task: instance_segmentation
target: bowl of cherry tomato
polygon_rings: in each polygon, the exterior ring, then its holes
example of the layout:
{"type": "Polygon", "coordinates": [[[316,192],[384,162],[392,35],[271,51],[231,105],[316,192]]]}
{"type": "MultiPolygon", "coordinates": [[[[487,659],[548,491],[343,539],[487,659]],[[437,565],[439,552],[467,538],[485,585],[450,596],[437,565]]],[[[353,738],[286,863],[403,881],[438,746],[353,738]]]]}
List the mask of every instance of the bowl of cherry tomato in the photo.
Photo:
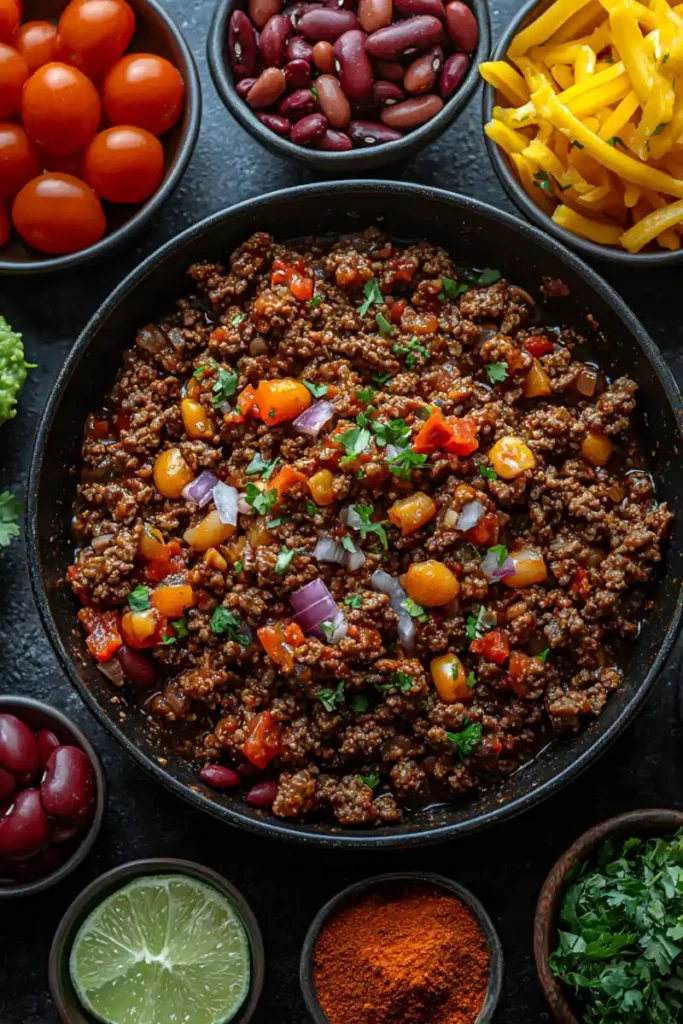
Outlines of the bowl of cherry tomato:
{"type": "Polygon", "coordinates": [[[195,147],[201,114],[201,91],[194,59],[178,27],[155,0],[0,0],[0,273],[36,273],[72,267],[109,252],[137,232],[177,187],[195,147]]]}

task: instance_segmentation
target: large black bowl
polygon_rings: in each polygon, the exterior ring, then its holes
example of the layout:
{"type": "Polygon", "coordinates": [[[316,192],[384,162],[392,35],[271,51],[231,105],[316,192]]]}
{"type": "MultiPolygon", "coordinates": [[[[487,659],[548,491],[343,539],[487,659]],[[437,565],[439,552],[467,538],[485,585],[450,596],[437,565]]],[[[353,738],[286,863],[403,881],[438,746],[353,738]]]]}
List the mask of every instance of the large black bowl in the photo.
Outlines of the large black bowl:
{"type": "Polygon", "coordinates": [[[63,576],[72,557],[71,512],[83,425],[87,414],[111,387],[124,349],[132,344],[137,328],[168,309],[175,297],[187,293],[186,266],[199,259],[226,260],[233,248],[258,229],[283,239],[324,231],[344,232],[376,224],[402,238],[426,238],[445,245],[456,258],[476,266],[495,266],[524,288],[536,292],[542,275],[561,277],[571,288],[571,298],[557,302],[557,318],[589,335],[597,358],[611,375],[630,373],[640,384],[637,424],[661,498],[680,510],[681,397],[660,353],[623,301],[598,275],[550,237],[508,215],[468,198],[408,184],[363,181],[298,187],[251,200],[210,217],[164,246],[123,281],[92,319],[74,347],[54,387],[40,425],[30,471],[27,520],[31,580],[41,616],[56,651],[73,684],[100,720],[138,762],[173,792],[222,819],[254,831],[316,845],[362,847],[419,845],[469,833],[521,812],[556,791],[595,760],[633,718],[651,690],[678,631],[682,611],[683,517],[678,515],[666,553],[666,569],[652,585],[653,613],[640,638],[627,651],[624,688],[610,699],[602,716],[577,736],[558,741],[500,787],[411,815],[402,826],[343,830],[323,823],[289,824],[244,804],[239,797],[217,794],[200,785],[195,768],[151,740],[141,712],[112,701],[112,687],[89,658],[76,618],[77,607],[63,576]]]}

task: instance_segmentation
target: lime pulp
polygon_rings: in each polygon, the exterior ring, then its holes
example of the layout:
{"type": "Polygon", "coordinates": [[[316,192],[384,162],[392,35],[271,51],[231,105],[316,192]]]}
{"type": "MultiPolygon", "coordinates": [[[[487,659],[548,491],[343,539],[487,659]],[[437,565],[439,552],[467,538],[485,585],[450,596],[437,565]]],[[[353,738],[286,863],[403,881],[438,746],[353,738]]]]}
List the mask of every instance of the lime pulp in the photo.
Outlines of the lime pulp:
{"type": "Polygon", "coordinates": [[[108,897],[88,916],[76,935],[70,957],[70,977],[83,1007],[105,1024],[226,1024],[234,1018],[250,988],[250,950],[245,928],[232,902],[216,889],[185,874],[141,876],[108,897]]]}

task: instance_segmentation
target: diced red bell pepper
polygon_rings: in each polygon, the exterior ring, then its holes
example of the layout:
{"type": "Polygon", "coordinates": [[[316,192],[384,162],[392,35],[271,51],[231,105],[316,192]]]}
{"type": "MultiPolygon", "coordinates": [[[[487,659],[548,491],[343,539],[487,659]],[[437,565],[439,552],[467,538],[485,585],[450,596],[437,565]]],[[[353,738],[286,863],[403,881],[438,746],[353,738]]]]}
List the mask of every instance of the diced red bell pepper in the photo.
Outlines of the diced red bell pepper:
{"type": "Polygon", "coordinates": [[[591,589],[588,577],[588,571],[583,567],[579,566],[576,570],[570,586],[570,591],[577,594],[584,600],[588,597],[591,589]]]}
{"type": "Polygon", "coordinates": [[[284,640],[292,647],[298,647],[305,643],[305,637],[303,632],[298,624],[290,621],[284,629],[284,640]]]}
{"type": "Polygon", "coordinates": [[[260,769],[265,769],[269,762],[281,752],[281,728],[269,711],[263,711],[249,722],[249,733],[242,747],[242,751],[247,758],[260,769]]]}
{"type": "Polygon", "coordinates": [[[283,465],[270,482],[269,489],[276,489],[278,493],[278,502],[297,483],[307,482],[308,478],[305,474],[289,465],[283,465]]]}
{"type": "Polygon", "coordinates": [[[407,305],[406,300],[402,299],[397,299],[391,307],[390,314],[390,321],[394,324],[400,323],[402,315],[407,305]]]}
{"type": "Polygon", "coordinates": [[[155,560],[147,562],[145,566],[145,576],[152,581],[158,582],[164,579],[171,574],[175,575],[184,573],[186,569],[186,564],[182,552],[182,548],[179,542],[175,541],[169,541],[166,546],[168,555],[166,559],[155,560]]]}
{"type": "Polygon", "coordinates": [[[473,640],[469,648],[472,653],[480,654],[489,660],[501,666],[507,659],[510,653],[510,645],[507,633],[503,630],[494,630],[486,633],[483,637],[473,640]]]}
{"type": "Polygon", "coordinates": [[[464,537],[475,545],[490,547],[497,544],[500,527],[499,519],[496,513],[488,513],[482,517],[476,525],[464,533],[464,537]]]}
{"type": "Polygon", "coordinates": [[[92,656],[102,663],[110,660],[123,642],[119,630],[119,617],[116,611],[99,611],[91,607],[85,607],[78,612],[78,617],[88,634],[86,641],[88,649],[92,656]]]}
{"type": "Polygon", "coordinates": [[[283,623],[277,622],[257,629],[257,635],[266,652],[275,664],[280,665],[291,671],[294,665],[294,660],[291,648],[285,638],[283,623]]]}
{"type": "Polygon", "coordinates": [[[466,456],[471,454],[480,446],[476,435],[477,431],[477,424],[472,420],[465,418],[450,419],[449,423],[452,429],[452,438],[444,446],[444,450],[449,454],[455,454],[461,456],[466,456]]]}
{"type": "Polygon", "coordinates": [[[428,454],[444,446],[453,439],[453,429],[440,410],[436,409],[432,412],[419,431],[414,440],[413,450],[420,454],[428,454]]]}
{"type": "Polygon", "coordinates": [[[530,353],[533,357],[538,358],[553,351],[554,347],[553,343],[548,339],[542,336],[533,336],[524,341],[524,347],[526,351],[530,353]]]}
{"type": "Polygon", "coordinates": [[[271,273],[271,285],[287,284],[295,298],[301,301],[307,301],[313,297],[314,287],[314,281],[308,274],[306,266],[302,260],[292,264],[277,259],[273,261],[271,273]]]}

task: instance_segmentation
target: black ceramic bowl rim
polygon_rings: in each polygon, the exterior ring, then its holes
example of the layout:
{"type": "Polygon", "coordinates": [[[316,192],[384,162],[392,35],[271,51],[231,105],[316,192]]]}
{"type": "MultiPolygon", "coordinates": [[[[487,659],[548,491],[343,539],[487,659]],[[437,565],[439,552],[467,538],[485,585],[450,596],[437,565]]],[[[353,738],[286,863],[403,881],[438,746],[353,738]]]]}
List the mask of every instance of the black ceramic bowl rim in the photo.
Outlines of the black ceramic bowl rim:
{"type": "Polygon", "coordinates": [[[60,739],[62,733],[71,738],[88,756],[92,765],[95,778],[96,804],[92,820],[80,843],[69,858],[54,871],[38,879],[12,885],[0,885],[0,901],[25,896],[34,896],[58,884],[81,865],[92,849],[101,829],[107,804],[107,788],[106,779],[100,758],[84,732],[63,712],[41,701],[21,695],[0,695],[0,713],[10,713],[20,717],[22,710],[37,711],[53,720],[60,739]]]}
{"type": "Polygon", "coordinates": [[[37,495],[45,448],[62,392],[100,325],[134,288],[159,263],[213,227],[241,212],[255,214],[292,196],[324,196],[338,204],[359,192],[377,197],[378,212],[384,192],[400,195],[408,204],[429,197],[454,210],[470,209],[487,217],[494,232],[497,222],[514,230],[522,238],[559,256],[571,271],[582,277],[596,294],[615,311],[639,345],[658,378],[673,415],[676,419],[683,400],[672,374],[656,345],[618,293],[582,260],[539,229],[485,203],[439,189],[408,183],[361,179],[298,186],[251,199],[214,214],[181,233],[144,260],[114,290],[90,320],[69,353],[50,394],[38,428],[29,471],[26,510],[26,531],[30,581],[43,624],[59,661],[77,691],[100,722],[137,763],[167,789],[205,812],[252,832],[310,846],[377,849],[421,846],[475,833],[529,809],[567,785],[599,757],[635,717],[650,694],[677,637],[683,615],[683,594],[679,592],[673,615],[660,648],[645,678],[612,723],[569,765],[538,786],[470,820],[429,827],[408,834],[399,827],[389,835],[350,835],[342,832],[303,834],[271,816],[268,820],[254,818],[234,808],[222,806],[170,775],[153,759],[146,755],[108,718],[79,675],[77,667],[62,642],[54,622],[41,574],[38,552],[37,495]]]}
{"type": "Polygon", "coordinates": [[[435,873],[411,872],[398,872],[374,876],[351,885],[343,890],[325,904],[314,918],[305,937],[300,960],[300,984],[305,1004],[315,1024],[329,1024],[329,1019],[322,1009],[316,995],[313,973],[313,958],[318,939],[326,923],[346,906],[359,896],[376,887],[403,881],[409,883],[430,883],[442,888],[458,897],[474,914],[484,934],[489,952],[489,981],[485,1002],[474,1024],[488,1024],[492,1019],[501,995],[504,973],[504,956],[501,942],[492,920],[482,904],[472,892],[454,880],[435,873]]]}
{"type": "Polygon", "coordinates": [[[465,109],[479,84],[478,63],[487,59],[491,44],[491,27],[487,0],[469,0],[479,26],[479,40],[468,73],[455,95],[445,103],[442,111],[422,126],[398,141],[339,153],[320,151],[297,145],[277,135],[262,124],[244,101],[238,97],[233,82],[233,75],[226,54],[229,19],[242,0],[219,0],[210,27],[207,43],[207,56],[214,84],[225,106],[244,129],[273,153],[299,161],[311,167],[331,173],[372,169],[402,159],[406,159],[441,135],[465,109]]]}
{"type": "MultiPolygon", "coordinates": [[[[570,232],[555,223],[528,195],[511,169],[501,148],[483,132],[483,125],[482,130],[489,159],[500,182],[509,197],[526,216],[543,230],[553,235],[566,246],[578,251],[587,257],[629,267],[640,266],[651,267],[683,262],[683,248],[675,251],[645,252],[632,254],[623,249],[601,245],[570,232]]],[[[535,9],[548,7],[553,0],[528,0],[513,17],[502,36],[495,46],[491,57],[492,61],[505,60],[505,55],[513,37],[535,9]]],[[[488,83],[484,83],[482,95],[482,106],[483,124],[488,123],[492,118],[496,90],[488,83]]]]}
{"type": "Polygon", "coordinates": [[[28,263],[18,263],[0,258],[0,274],[17,275],[33,275],[74,269],[90,261],[99,259],[133,237],[157,211],[177,188],[194,151],[200,128],[202,106],[201,85],[194,57],[184,37],[173,19],[157,0],[138,0],[142,5],[147,7],[163,22],[181,54],[184,65],[181,69],[185,86],[186,124],[183,136],[167,177],[156,192],[142,205],[136,213],[119,228],[87,248],[66,255],[40,258],[28,263]]]}
{"type": "Polygon", "coordinates": [[[139,876],[163,874],[184,874],[210,885],[227,897],[237,910],[247,933],[251,957],[250,987],[246,999],[230,1024],[249,1024],[260,998],[265,976],[265,950],[259,924],[249,904],[241,892],[222,875],[210,868],[196,862],[175,858],[152,858],[133,861],[118,866],[99,876],[81,892],[67,910],[59,924],[51,945],[48,964],[48,977],[51,996],[60,1021],[64,1024],[81,1024],[71,1015],[69,1003],[76,1006],[83,1021],[96,1024],[97,1020],[82,1007],[70,981],[69,959],[73,942],[79,928],[89,913],[112,893],[139,876]]]}

